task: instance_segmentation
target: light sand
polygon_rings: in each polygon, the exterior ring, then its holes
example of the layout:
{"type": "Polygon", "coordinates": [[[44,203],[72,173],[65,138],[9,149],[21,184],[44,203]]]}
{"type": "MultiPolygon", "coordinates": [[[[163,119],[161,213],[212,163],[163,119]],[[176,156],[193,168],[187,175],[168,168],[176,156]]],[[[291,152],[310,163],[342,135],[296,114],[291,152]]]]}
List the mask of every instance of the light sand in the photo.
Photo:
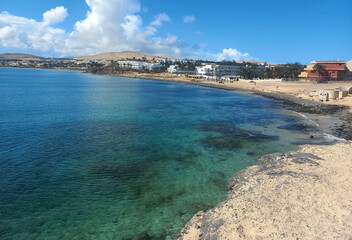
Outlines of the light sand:
{"type": "Polygon", "coordinates": [[[352,239],[352,158],[351,154],[352,142],[342,142],[329,146],[304,146],[295,154],[280,154],[262,158],[257,165],[248,168],[237,175],[231,182],[232,187],[225,202],[220,203],[217,207],[204,213],[200,213],[192,219],[177,238],[182,240],[209,239],[331,239],[352,239]],[[309,153],[314,155],[307,155],[303,153],[309,153]]]}

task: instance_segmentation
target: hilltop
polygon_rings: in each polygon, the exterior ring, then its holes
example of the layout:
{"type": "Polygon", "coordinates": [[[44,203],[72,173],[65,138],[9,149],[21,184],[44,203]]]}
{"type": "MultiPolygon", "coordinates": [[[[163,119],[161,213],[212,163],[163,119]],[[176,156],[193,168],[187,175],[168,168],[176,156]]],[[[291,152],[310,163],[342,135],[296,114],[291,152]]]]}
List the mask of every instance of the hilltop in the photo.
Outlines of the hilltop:
{"type": "Polygon", "coordinates": [[[96,55],[80,57],[75,58],[73,59],[80,60],[113,60],[115,61],[127,59],[142,59],[150,61],[150,60],[159,59],[168,59],[181,60],[181,58],[177,58],[162,56],[158,56],[148,55],[140,53],[129,51],[126,51],[122,52],[116,52],[104,53],[96,55]]]}
{"type": "Polygon", "coordinates": [[[43,58],[38,56],[28,54],[14,53],[3,53],[5,54],[0,54],[0,59],[7,60],[29,60],[38,61],[43,60],[43,58]]]}

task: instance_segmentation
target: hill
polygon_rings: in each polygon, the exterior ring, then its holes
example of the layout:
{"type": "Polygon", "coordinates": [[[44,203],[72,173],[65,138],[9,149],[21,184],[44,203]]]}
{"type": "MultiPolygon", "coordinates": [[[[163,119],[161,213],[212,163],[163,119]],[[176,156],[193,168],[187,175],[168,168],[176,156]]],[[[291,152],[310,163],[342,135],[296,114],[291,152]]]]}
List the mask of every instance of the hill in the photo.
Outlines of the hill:
{"type": "Polygon", "coordinates": [[[158,56],[148,55],[130,51],[126,51],[122,52],[116,52],[104,53],[96,55],[91,56],[79,57],[73,59],[82,60],[111,60],[118,61],[116,60],[135,59],[144,59],[149,61],[155,59],[165,59],[165,58],[169,59],[182,60],[179,58],[168,57],[162,56],[158,56]]]}
{"type": "Polygon", "coordinates": [[[12,53],[3,53],[5,54],[0,54],[0,60],[27,60],[38,61],[44,59],[41,57],[37,56],[28,54],[12,53]]]}

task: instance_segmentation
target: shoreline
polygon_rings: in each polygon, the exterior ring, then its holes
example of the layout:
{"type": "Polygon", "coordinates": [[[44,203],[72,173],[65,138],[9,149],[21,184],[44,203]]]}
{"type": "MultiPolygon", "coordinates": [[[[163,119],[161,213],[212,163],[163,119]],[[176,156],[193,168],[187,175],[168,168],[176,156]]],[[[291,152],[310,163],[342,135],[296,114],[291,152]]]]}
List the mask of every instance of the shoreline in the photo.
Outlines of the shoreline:
{"type": "Polygon", "coordinates": [[[175,239],[179,240],[232,239],[350,239],[352,235],[352,181],[350,174],[352,167],[352,161],[350,154],[352,147],[352,141],[345,141],[326,146],[312,145],[301,145],[298,150],[292,152],[268,154],[260,158],[257,163],[238,172],[229,181],[227,199],[206,212],[200,211],[181,229],[175,239]]]}
{"type": "MultiPolygon", "coordinates": [[[[210,239],[252,239],[256,238],[267,239],[325,238],[325,237],[349,239],[352,235],[352,194],[346,189],[352,189],[352,179],[348,177],[352,169],[352,159],[350,159],[352,148],[352,141],[345,141],[327,145],[304,145],[298,146],[298,151],[286,153],[275,153],[263,156],[258,160],[257,164],[242,170],[229,179],[229,189],[227,199],[219,203],[216,207],[205,212],[198,212],[179,233],[176,238],[181,240],[210,239]],[[339,191],[337,197],[335,191],[339,191]]],[[[301,114],[316,123],[323,132],[332,133],[336,137],[352,140],[352,114],[347,106],[332,105],[315,102],[280,93],[273,93],[263,92],[253,89],[244,89],[211,83],[184,81],[180,80],[138,77],[110,74],[108,75],[115,76],[146,79],[155,81],[179,83],[218,89],[244,94],[250,94],[267,98],[280,102],[284,108],[301,114]]]]}
{"type": "Polygon", "coordinates": [[[352,113],[348,106],[340,105],[325,104],[320,102],[313,101],[300,98],[288,94],[268,92],[264,92],[254,89],[245,89],[234,86],[234,87],[207,82],[194,82],[186,80],[167,79],[147,77],[139,77],[116,74],[110,74],[108,75],[131,78],[138,78],[155,81],[164,82],[192,85],[197,86],[228,91],[241,94],[247,94],[259,96],[277,101],[286,109],[303,115],[311,121],[315,122],[318,126],[319,130],[328,134],[332,135],[338,139],[352,140],[352,113]]]}
{"type": "Polygon", "coordinates": [[[346,214],[344,207],[352,208],[352,194],[346,190],[352,188],[352,181],[348,177],[352,168],[352,161],[349,157],[352,149],[352,135],[352,114],[348,106],[325,104],[311,101],[284,94],[263,92],[258,91],[218,85],[207,83],[167,79],[142,78],[144,79],[193,85],[230,91],[243,94],[250,94],[267,98],[280,102],[285,109],[292,111],[315,123],[322,132],[332,139],[332,143],[328,145],[300,145],[296,151],[285,153],[274,153],[260,157],[257,163],[238,172],[229,180],[227,200],[221,202],[214,208],[196,213],[179,232],[175,239],[180,240],[217,239],[270,239],[327,238],[352,238],[352,211],[346,214]],[[330,156],[330,152],[336,152],[344,154],[334,158],[330,156]],[[337,188],[341,191],[338,198],[334,198],[334,192],[337,188]],[[322,209],[329,209],[332,205],[337,205],[334,210],[318,211],[322,209]],[[337,172],[345,172],[343,176],[333,176],[337,172]],[[336,180],[328,182],[332,177],[336,180]],[[304,209],[314,209],[308,212],[304,209]],[[301,189],[308,189],[302,193],[301,189]],[[336,222],[336,217],[341,220],[336,222]],[[328,167],[322,164],[328,163],[328,167]]]}

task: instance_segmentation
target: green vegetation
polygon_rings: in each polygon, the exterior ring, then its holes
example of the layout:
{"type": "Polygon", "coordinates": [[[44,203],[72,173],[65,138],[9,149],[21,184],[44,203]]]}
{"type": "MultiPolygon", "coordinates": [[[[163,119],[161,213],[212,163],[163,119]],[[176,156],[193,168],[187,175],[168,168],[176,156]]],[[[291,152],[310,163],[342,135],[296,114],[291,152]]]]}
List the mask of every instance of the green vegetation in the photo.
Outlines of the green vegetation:
{"type": "Polygon", "coordinates": [[[88,67],[87,72],[94,73],[98,73],[102,72],[102,71],[104,64],[95,62],[91,62],[93,63],[88,64],[88,67]]]}
{"type": "Polygon", "coordinates": [[[297,79],[298,75],[304,70],[304,66],[299,63],[295,62],[297,63],[290,63],[279,65],[274,68],[264,68],[258,65],[254,64],[247,63],[247,65],[240,68],[239,74],[242,78],[249,79],[257,78],[261,79],[276,78],[285,78],[289,80],[292,80],[297,79]]]}

